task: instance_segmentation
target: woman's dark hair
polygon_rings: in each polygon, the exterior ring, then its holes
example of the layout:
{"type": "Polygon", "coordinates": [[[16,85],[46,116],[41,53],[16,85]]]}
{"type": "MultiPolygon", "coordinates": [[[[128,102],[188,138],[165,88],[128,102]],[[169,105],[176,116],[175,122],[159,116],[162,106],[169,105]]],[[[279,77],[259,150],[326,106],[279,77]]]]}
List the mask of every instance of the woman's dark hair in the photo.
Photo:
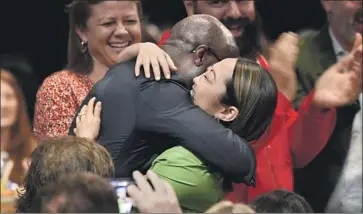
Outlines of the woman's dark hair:
{"type": "MultiPolygon", "coordinates": [[[[69,27],[68,48],[67,59],[68,61],[67,68],[75,72],[87,74],[93,69],[93,62],[92,58],[87,50],[82,46],[81,41],[79,37],[76,32],[76,29],[85,30],[87,29],[87,21],[91,15],[91,6],[98,4],[105,0],[74,0],[67,6],[67,10],[69,14],[69,27]]],[[[141,21],[142,17],[142,5],[140,0],[134,0],[135,4],[137,4],[138,13],[141,21]]]]}
{"type": "Polygon", "coordinates": [[[293,192],[286,190],[276,190],[260,196],[251,202],[250,207],[254,209],[258,213],[314,213],[309,203],[301,196],[293,192]]]}
{"type": "Polygon", "coordinates": [[[234,106],[239,110],[239,114],[235,120],[231,122],[223,122],[225,126],[229,127],[233,131],[241,137],[249,141],[257,140],[265,131],[271,123],[277,104],[277,95],[278,93],[276,84],[269,72],[261,67],[260,65],[253,61],[248,59],[238,58],[234,69],[232,78],[227,81],[227,89],[225,94],[222,99],[222,103],[230,106],[234,106]]]}

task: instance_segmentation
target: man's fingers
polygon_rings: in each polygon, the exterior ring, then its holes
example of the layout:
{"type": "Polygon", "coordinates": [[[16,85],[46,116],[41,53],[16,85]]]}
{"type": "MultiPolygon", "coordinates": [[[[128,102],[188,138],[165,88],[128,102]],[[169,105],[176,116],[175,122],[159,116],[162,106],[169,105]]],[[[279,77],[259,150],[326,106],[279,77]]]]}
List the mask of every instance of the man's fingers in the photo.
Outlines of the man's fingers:
{"type": "Polygon", "coordinates": [[[360,33],[356,33],[355,38],[354,44],[352,50],[354,50],[360,46],[361,44],[362,46],[362,35],[360,33]]]}
{"type": "Polygon", "coordinates": [[[144,175],[143,175],[138,171],[134,171],[133,173],[133,177],[137,186],[144,194],[151,195],[153,191],[152,188],[144,175]]]}
{"type": "Polygon", "coordinates": [[[284,33],[282,33],[279,37],[276,42],[276,44],[283,42],[287,42],[292,43],[297,45],[298,43],[298,37],[295,33],[291,32],[286,33],[285,31],[284,33]]]}
{"type": "Polygon", "coordinates": [[[131,199],[132,197],[133,202],[137,204],[139,202],[137,201],[143,200],[142,197],[142,191],[140,191],[140,190],[137,186],[132,184],[127,187],[127,192],[130,197],[131,199]]]}
{"type": "Polygon", "coordinates": [[[177,199],[177,196],[175,190],[173,188],[168,182],[164,181],[163,180],[164,186],[165,191],[169,198],[173,198],[177,199]]]}
{"type": "Polygon", "coordinates": [[[148,177],[154,189],[157,193],[164,194],[166,193],[166,190],[165,190],[163,181],[158,177],[156,173],[150,170],[147,173],[147,177],[148,177]]]}
{"type": "Polygon", "coordinates": [[[355,59],[360,61],[361,63],[362,55],[362,46],[358,47],[353,51],[353,53],[355,59]]]}
{"type": "Polygon", "coordinates": [[[345,56],[335,64],[333,66],[333,70],[336,72],[346,72],[351,64],[354,58],[352,54],[348,54],[350,55],[345,56]]]}

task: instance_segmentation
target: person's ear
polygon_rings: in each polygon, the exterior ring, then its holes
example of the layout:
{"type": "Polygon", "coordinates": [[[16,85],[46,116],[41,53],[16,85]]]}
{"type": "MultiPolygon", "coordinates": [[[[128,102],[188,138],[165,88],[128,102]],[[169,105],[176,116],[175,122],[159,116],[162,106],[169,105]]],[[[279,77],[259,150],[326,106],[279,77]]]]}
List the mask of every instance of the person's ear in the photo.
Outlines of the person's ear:
{"type": "Polygon", "coordinates": [[[235,107],[233,106],[229,106],[224,108],[214,116],[220,120],[227,122],[229,122],[233,121],[237,118],[239,114],[239,110],[235,107]]]}
{"type": "Polygon", "coordinates": [[[195,65],[199,67],[200,66],[204,65],[206,60],[208,56],[208,48],[206,46],[202,45],[200,46],[199,46],[195,49],[193,53],[194,53],[193,57],[195,65]]]}
{"type": "Polygon", "coordinates": [[[79,37],[81,41],[87,43],[88,41],[88,39],[86,33],[83,29],[81,29],[78,27],[76,27],[75,31],[78,37],[79,37]]]}
{"type": "Polygon", "coordinates": [[[198,3],[196,2],[191,1],[193,0],[183,0],[187,15],[187,16],[191,16],[194,15],[195,11],[194,10],[194,4],[198,3]]]}

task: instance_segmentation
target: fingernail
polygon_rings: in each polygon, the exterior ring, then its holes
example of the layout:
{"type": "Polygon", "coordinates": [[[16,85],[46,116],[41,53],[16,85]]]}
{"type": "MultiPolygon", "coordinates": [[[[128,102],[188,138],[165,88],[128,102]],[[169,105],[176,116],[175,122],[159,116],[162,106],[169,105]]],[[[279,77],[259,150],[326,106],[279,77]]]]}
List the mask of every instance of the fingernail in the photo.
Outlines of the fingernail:
{"type": "Polygon", "coordinates": [[[98,106],[101,106],[102,104],[99,100],[97,103],[98,106]]]}

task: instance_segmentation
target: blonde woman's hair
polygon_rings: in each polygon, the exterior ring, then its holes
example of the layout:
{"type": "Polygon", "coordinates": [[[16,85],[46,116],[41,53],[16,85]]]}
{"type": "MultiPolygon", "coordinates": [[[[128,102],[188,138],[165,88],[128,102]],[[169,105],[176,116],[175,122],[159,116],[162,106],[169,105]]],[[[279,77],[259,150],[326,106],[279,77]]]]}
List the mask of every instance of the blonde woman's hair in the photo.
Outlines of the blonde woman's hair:
{"type": "Polygon", "coordinates": [[[241,203],[237,203],[235,204],[229,201],[223,201],[214,205],[205,212],[206,213],[255,213],[255,211],[253,209],[246,205],[241,203]]]}

